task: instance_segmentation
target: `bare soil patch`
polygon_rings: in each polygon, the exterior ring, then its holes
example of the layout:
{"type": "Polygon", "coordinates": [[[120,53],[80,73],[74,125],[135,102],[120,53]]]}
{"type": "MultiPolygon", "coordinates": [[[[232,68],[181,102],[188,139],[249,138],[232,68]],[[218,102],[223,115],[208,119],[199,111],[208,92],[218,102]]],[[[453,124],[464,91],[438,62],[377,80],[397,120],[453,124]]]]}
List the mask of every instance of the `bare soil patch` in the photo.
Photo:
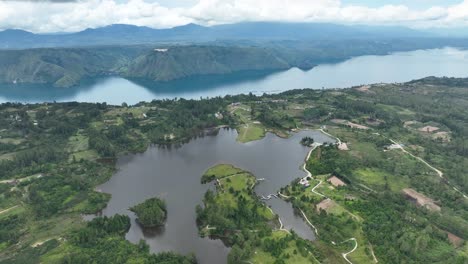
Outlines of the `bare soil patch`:
{"type": "Polygon", "coordinates": [[[328,198],[327,198],[316,205],[316,208],[317,212],[320,212],[320,210],[324,210],[328,212],[327,210],[329,210],[335,206],[336,205],[334,201],[328,198]]]}
{"type": "Polygon", "coordinates": [[[410,188],[406,188],[402,190],[402,191],[407,198],[414,202],[418,205],[427,208],[428,210],[435,211],[440,211],[441,209],[432,199],[410,188]]]}
{"type": "Polygon", "coordinates": [[[333,177],[330,177],[327,181],[332,184],[332,185],[336,187],[344,186],[347,184],[342,181],[342,180],[335,176],[331,176],[333,177]]]}
{"type": "Polygon", "coordinates": [[[440,128],[433,126],[427,126],[420,128],[419,131],[424,132],[431,133],[440,129],[440,128]]]}
{"type": "Polygon", "coordinates": [[[456,247],[460,247],[463,243],[465,241],[461,238],[451,233],[446,231],[448,236],[448,238],[451,244],[456,247]]]}
{"type": "Polygon", "coordinates": [[[414,121],[406,121],[404,122],[404,126],[405,128],[418,123],[419,122],[412,120],[414,121]]]}
{"type": "Polygon", "coordinates": [[[450,140],[450,134],[449,132],[441,131],[442,132],[438,132],[432,135],[433,139],[440,139],[445,142],[449,142],[450,140]]]}
{"type": "Polygon", "coordinates": [[[341,150],[345,151],[349,150],[347,143],[342,143],[338,145],[338,149],[341,150]]]}
{"type": "Polygon", "coordinates": [[[356,88],[357,91],[364,92],[369,92],[369,89],[372,87],[368,85],[366,85],[356,88]]]}

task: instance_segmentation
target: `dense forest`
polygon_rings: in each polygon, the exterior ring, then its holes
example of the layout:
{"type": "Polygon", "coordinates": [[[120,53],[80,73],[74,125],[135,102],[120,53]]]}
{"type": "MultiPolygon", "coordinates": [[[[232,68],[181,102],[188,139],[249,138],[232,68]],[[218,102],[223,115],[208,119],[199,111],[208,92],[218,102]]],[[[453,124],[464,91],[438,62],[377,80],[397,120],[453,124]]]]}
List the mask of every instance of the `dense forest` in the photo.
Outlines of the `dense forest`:
{"type": "Polygon", "coordinates": [[[165,201],[155,197],[146,200],[142,203],[134,206],[129,209],[137,215],[137,220],[144,228],[150,227],[154,227],[158,226],[163,225],[167,217],[167,210],[165,201]]]}
{"type": "MultiPolygon", "coordinates": [[[[98,212],[106,206],[109,195],[95,191],[95,187],[109,179],[115,171],[115,159],[123,154],[145,151],[150,144],[176,146],[221,127],[229,127],[239,130],[238,140],[244,142],[260,139],[269,131],[285,138],[296,129],[320,129],[341,141],[340,145],[321,145],[313,150],[305,167],[313,174],[310,188],[304,188],[296,180],[281,190],[300,215],[304,214],[318,230],[317,240],[312,242],[279,231],[275,216],[258,200],[251,188],[253,175],[228,168],[230,177],[218,179],[221,183],[216,192],[210,190],[196,210],[201,235],[218,237],[231,246],[230,262],[245,260],[257,263],[260,257],[276,263],[293,263],[303,259],[325,263],[346,263],[341,254],[352,249],[355,238],[359,247],[348,257],[355,263],[370,263],[375,257],[381,263],[467,263],[468,202],[464,194],[468,194],[468,92],[466,79],[440,78],[427,78],[403,84],[375,85],[336,90],[293,90],[281,94],[257,96],[251,94],[199,100],[156,100],[131,106],[85,103],[1,104],[0,110],[0,263],[83,263],[93,259],[102,264],[111,258],[118,263],[194,263],[194,256],[181,256],[174,253],[151,254],[145,242],[134,245],[123,239],[129,224],[128,216],[100,217],[86,223],[80,215],[98,212]],[[418,204],[414,192],[429,204],[418,204]]],[[[203,183],[216,180],[220,172],[211,170],[203,178],[203,183]]]]}

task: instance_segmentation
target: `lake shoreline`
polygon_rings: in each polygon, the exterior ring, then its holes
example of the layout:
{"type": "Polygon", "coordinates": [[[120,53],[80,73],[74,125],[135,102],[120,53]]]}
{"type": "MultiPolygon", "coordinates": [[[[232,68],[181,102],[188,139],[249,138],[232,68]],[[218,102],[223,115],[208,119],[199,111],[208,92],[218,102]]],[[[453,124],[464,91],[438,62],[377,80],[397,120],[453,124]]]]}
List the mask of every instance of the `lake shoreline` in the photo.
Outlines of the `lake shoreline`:
{"type": "MultiPolygon", "coordinates": [[[[179,229],[175,225],[173,216],[181,214],[180,209],[173,208],[174,199],[167,198],[187,191],[177,191],[176,189],[185,187],[179,187],[174,190],[162,188],[169,192],[167,194],[156,192],[150,189],[153,194],[147,196],[160,196],[168,201],[168,219],[164,228],[148,233],[141,228],[136,221],[134,214],[125,209],[139,202],[140,198],[126,205],[124,203],[116,201],[121,199],[119,192],[113,191],[105,186],[125,186],[129,184],[121,181],[123,180],[133,182],[138,181],[140,186],[166,185],[159,180],[148,178],[152,183],[145,183],[142,180],[132,179],[126,175],[135,173],[129,173],[127,167],[133,163],[133,159],[142,159],[146,160],[145,156],[154,155],[150,153],[185,153],[191,145],[198,145],[204,149],[211,144],[200,142],[218,142],[222,145],[227,144],[233,144],[244,151],[253,147],[260,153],[265,153],[262,148],[254,145],[260,145],[269,144],[266,142],[279,142],[287,145],[292,149],[301,149],[305,148],[299,142],[301,134],[306,134],[311,133],[315,135],[321,135],[320,137],[328,138],[326,135],[317,130],[306,129],[293,132],[288,138],[281,138],[272,133],[267,133],[263,139],[253,142],[254,146],[250,144],[238,143],[235,139],[236,129],[221,129],[225,126],[213,128],[218,131],[215,135],[210,135],[203,137],[198,137],[190,139],[187,143],[182,144],[179,148],[167,148],[154,145],[148,145],[147,149],[142,153],[130,153],[119,155],[116,164],[116,172],[105,182],[95,187],[101,191],[112,195],[106,207],[102,212],[102,216],[110,216],[117,213],[129,215],[132,221],[130,229],[125,238],[133,243],[137,243],[140,239],[144,239],[150,246],[152,252],[155,253],[170,250],[185,254],[191,251],[177,250],[171,246],[171,241],[168,245],[162,242],[172,238],[167,235],[179,229]],[[297,137],[297,142],[293,139],[297,137]]],[[[290,204],[285,201],[274,199],[279,201],[271,201],[264,204],[269,207],[279,216],[285,226],[284,229],[289,229],[300,223],[301,228],[296,231],[304,238],[310,240],[315,239],[312,236],[313,232],[301,217],[295,214],[290,204]],[[291,215],[285,216],[286,212],[291,215]]],[[[208,247],[218,247],[219,243],[223,244],[224,251],[228,249],[221,240],[214,240],[211,238],[200,238],[197,230],[187,231],[189,233],[193,232],[194,237],[190,239],[197,239],[198,248],[204,244],[208,247]]],[[[268,180],[261,185],[255,185],[255,193],[260,196],[264,194],[264,190],[268,190],[272,179],[268,180]]],[[[231,162],[229,163],[250,171],[256,178],[260,178],[264,177],[265,173],[261,174],[251,170],[251,166],[243,165],[238,162],[231,162]]],[[[195,204],[192,208],[186,208],[187,215],[178,217],[179,218],[190,218],[182,221],[185,222],[194,216],[195,204]]],[[[140,190],[136,193],[130,190],[125,191],[135,199],[135,196],[142,196],[138,194],[146,191],[140,190]]],[[[199,183],[199,178],[196,179],[197,189],[201,189],[206,190],[205,186],[199,183]]],[[[162,177],[162,182],[169,179],[163,176],[164,172],[159,170],[158,177],[162,177]]],[[[300,173],[299,164],[291,168],[295,173],[300,173]]],[[[272,193],[278,191],[280,187],[275,187],[269,191],[272,193]]],[[[180,169],[184,170],[189,169],[191,165],[187,165],[180,169]]],[[[297,160],[303,162],[304,156],[301,155],[297,160]]],[[[225,159],[213,158],[219,162],[224,162],[225,159]]],[[[297,151],[288,151],[288,155],[293,152],[297,157],[297,151]]],[[[196,227],[196,220],[189,225],[196,227]]],[[[181,182],[181,180],[173,179],[169,181],[181,182]]],[[[154,175],[154,169],[151,169],[150,175],[154,175]]],[[[197,193],[198,198],[195,200],[202,199],[197,193]]],[[[191,249],[195,245],[188,245],[191,249]]],[[[190,177],[186,179],[192,179],[197,177],[190,177]]],[[[167,162],[159,161],[166,165],[167,162]]],[[[147,162],[151,162],[152,158],[147,162]]],[[[89,220],[89,216],[85,218],[89,220]]]]}
{"type": "Polygon", "coordinates": [[[228,74],[212,75],[199,75],[166,82],[148,82],[137,79],[127,79],[119,77],[108,77],[83,80],[81,85],[69,88],[55,88],[44,84],[35,86],[21,85],[0,85],[0,102],[40,103],[45,102],[106,102],[110,105],[119,105],[125,102],[129,105],[135,105],[142,101],[182,98],[191,99],[222,97],[229,95],[248,94],[262,95],[263,93],[276,94],[297,89],[343,89],[370,84],[393,83],[401,83],[432,76],[468,77],[462,69],[468,67],[468,49],[447,48],[396,52],[385,55],[367,55],[354,57],[338,62],[321,63],[309,70],[305,71],[295,67],[282,71],[240,71],[228,74]]]}

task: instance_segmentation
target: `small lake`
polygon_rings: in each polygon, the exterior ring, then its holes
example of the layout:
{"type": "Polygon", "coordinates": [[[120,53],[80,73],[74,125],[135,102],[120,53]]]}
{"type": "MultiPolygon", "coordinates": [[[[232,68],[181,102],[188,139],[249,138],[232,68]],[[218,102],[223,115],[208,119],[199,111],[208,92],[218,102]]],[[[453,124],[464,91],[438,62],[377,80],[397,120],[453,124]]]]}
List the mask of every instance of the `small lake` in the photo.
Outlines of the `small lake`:
{"type": "Polygon", "coordinates": [[[275,93],[293,89],[308,88],[320,89],[325,88],[343,88],[366,84],[381,83],[404,82],[429,76],[468,77],[468,51],[451,48],[422,50],[395,53],[384,56],[362,56],[350,59],[340,63],[320,65],[308,71],[303,71],[297,68],[276,72],[244,72],[225,75],[199,76],[167,82],[158,82],[130,80],[118,77],[108,77],[85,81],[80,86],[69,88],[54,88],[47,85],[16,85],[12,84],[0,85],[0,103],[9,101],[20,102],[68,101],[89,102],[106,102],[110,104],[120,104],[125,101],[130,104],[157,99],[170,99],[175,98],[198,99],[202,97],[212,97],[253,92],[254,94],[275,93]]]}
{"type": "MultiPolygon", "coordinates": [[[[117,213],[129,215],[132,221],[130,229],[125,238],[135,243],[144,238],[153,252],[172,251],[184,254],[194,253],[200,263],[226,263],[229,250],[220,240],[199,237],[196,222],[195,207],[200,204],[206,191],[214,186],[208,184],[204,185],[200,183],[201,175],[209,168],[220,163],[228,163],[251,172],[258,178],[266,178],[257,185],[255,190],[258,195],[266,195],[274,193],[295,179],[307,175],[300,168],[310,148],[302,146],[299,142],[302,137],[311,136],[318,142],[333,142],[334,140],[318,131],[303,131],[294,134],[287,140],[268,133],[264,139],[244,144],[236,141],[237,131],[229,129],[221,129],[213,135],[196,138],[178,148],[151,147],[144,153],[122,156],[117,163],[118,171],[108,182],[96,188],[113,195],[106,209],[102,213],[109,216],[117,213]],[[168,211],[167,223],[163,228],[152,231],[144,231],[135,221],[135,215],[127,209],[153,196],[158,196],[166,200],[168,211]]],[[[315,238],[312,230],[301,217],[294,214],[291,204],[279,199],[265,201],[280,217],[286,229],[294,229],[301,237],[312,240],[315,238]]]]}

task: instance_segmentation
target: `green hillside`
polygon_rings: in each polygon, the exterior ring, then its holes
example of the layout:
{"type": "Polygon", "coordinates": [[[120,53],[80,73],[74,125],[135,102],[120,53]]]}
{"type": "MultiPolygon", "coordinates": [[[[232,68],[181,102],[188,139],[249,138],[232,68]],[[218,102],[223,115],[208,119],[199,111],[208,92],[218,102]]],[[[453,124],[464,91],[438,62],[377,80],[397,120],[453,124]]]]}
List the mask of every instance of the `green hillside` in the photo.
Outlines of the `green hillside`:
{"type": "Polygon", "coordinates": [[[166,81],[195,75],[206,74],[223,74],[247,70],[267,70],[286,69],[291,67],[288,63],[274,55],[266,49],[254,48],[240,48],[212,46],[190,46],[186,47],[175,47],[162,51],[154,50],[137,58],[129,67],[127,71],[122,74],[127,77],[132,77],[147,78],[158,81],[166,81]]]}
{"type": "Polygon", "coordinates": [[[124,47],[76,48],[38,49],[0,51],[0,83],[50,84],[56,87],[69,87],[77,85],[83,79],[111,74],[118,75],[128,78],[139,78],[160,81],[167,81],[195,75],[208,74],[222,74],[248,70],[271,70],[286,69],[292,67],[288,63],[273,54],[268,49],[212,46],[183,46],[171,47],[166,51],[158,51],[147,46],[124,47]]]}
{"type": "Polygon", "coordinates": [[[51,84],[57,87],[68,87],[76,85],[85,77],[91,77],[110,73],[129,61],[132,57],[135,50],[123,48],[101,48],[97,49],[41,49],[0,51],[0,82],[5,83],[21,83],[44,84],[51,84]]]}

